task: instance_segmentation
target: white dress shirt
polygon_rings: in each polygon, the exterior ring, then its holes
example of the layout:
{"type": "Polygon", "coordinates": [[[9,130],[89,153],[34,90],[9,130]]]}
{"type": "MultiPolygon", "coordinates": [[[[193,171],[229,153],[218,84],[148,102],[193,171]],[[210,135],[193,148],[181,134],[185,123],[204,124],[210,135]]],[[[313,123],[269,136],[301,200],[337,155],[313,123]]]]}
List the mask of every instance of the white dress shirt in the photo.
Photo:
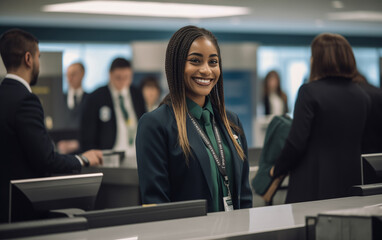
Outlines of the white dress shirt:
{"type": "Polygon", "coordinates": [[[84,92],[83,93],[83,89],[81,87],[77,89],[69,88],[67,98],[67,104],[68,108],[72,110],[75,106],[74,97],[75,95],[77,99],[77,104],[80,103],[84,92]]]}
{"type": "Polygon", "coordinates": [[[275,93],[270,93],[269,98],[271,113],[269,114],[280,115],[284,114],[284,103],[281,97],[275,93]]]}
{"type": "Polygon", "coordinates": [[[115,151],[125,151],[125,159],[122,166],[125,166],[135,168],[137,167],[136,158],[135,142],[135,138],[137,127],[137,118],[133,106],[130,92],[128,89],[124,89],[121,91],[119,91],[109,84],[109,88],[112,96],[114,109],[115,111],[117,124],[116,140],[113,149],[115,151]],[[119,95],[122,95],[124,99],[124,104],[129,116],[129,125],[127,125],[122,113],[120,104],[119,99],[119,95]],[[134,139],[133,144],[129,145],[129,135],[134,139]]]}
{"type": "Polygon", "coordinates": [[[27,88],[30,93],[32,93],[31,87],[30,86],[28,82],[22,78],[14,74],[8,74],[4,77],[7,78],[12,79],[17,81],[21,83],[27,88]]]}

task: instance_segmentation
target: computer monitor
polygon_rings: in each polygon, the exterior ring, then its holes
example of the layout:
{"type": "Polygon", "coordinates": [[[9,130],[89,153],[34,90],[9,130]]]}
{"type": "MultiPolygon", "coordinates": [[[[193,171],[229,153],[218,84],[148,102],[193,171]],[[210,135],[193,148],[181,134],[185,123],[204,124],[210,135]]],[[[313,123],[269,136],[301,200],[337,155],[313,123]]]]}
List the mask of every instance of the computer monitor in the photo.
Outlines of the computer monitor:
{"type": "Polygon", "coordinates": [[[365,154],[361,155],[361,183],[362,185],[367,184],[382,183],[382,153],[378,153],[374,154],[365,154]]]}
{"type": "Polygon", "coordinates": [[[38,178],[18,180],[14,180],[10,181],[9,208],[9,222],[24,220],[28,220],[45,217],[47,212],[58,209],[77,208],[85,210],[89,210],[93,209],[97,194],[102,181],[103,173],[93,173],[91,174],[85,174],[38,178]]]}
{"type": "Polygon", "coordinates": [[[140,206],[129,207],[108,209],[91,211],[85,212],[86,213],[75,214],[75,217],[83,217],[87,219],[89,228],[96,228],[121,225],[142,223],[146,222],[157,221],[203,216],[207,215],[207,200],[203,199],[199,200],[194,200],[175,202],[156,204],[152,204],[140,206]]]}

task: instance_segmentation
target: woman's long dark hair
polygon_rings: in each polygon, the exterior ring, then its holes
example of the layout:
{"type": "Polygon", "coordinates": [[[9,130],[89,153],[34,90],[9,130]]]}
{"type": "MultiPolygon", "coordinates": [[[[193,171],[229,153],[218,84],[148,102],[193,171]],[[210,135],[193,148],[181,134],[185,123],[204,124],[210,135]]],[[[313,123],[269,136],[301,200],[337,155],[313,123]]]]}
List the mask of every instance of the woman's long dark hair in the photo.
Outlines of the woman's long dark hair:
{"type": "MultiPolygon", "coordinates": [[[[169,90],[169,95],[164,100],[165,104],[172,105],[177,123],[179,144],[185,154],[187,165],[188,163],[188,157],[191,153],[189,142],[187,137],[186,122],[187,113],[186,94],[186,90],[184,76],[184,71],[188,52],[192,43],[198,38],[203,37],[211,41],[216,48],[218,54],[220,71],[222,72],[220,48],[214,35],[208,30],[194,26],[185,26],[177,31],[171,38],[167,47],[166,53],[165,68],[169,90]]],[[[209,95],[213,106],[218,109],[219,114],[240,157],[244,160],[245,156],[243,150],[234,137],[231,128],[238,129],[238,127],[229,121],[227,117],[224,103],[223,80],[222,74],[220,74],[217,84],[214,86],[209,95]]]]}
{"type": "Polygon", "coordinates": [[[312,56],[311,63],[311,71],[309,80],[310,82],[316,80],[327,77],[331,77],[354,78],[357,74],[357,70],[355,58],[350,44],[344,37],[338,34],[326,33],[322,33],[316,37],[312,42],[311,47],[311,52],[312,56]]]}

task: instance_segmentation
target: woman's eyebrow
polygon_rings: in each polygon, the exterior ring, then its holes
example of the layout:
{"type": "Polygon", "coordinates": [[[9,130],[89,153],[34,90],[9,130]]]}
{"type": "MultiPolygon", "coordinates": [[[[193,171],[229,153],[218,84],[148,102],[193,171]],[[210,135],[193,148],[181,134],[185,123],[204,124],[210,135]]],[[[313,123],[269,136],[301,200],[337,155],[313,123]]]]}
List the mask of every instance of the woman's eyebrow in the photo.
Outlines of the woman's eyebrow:
{"type": "MultiPolygon", "coordinates": [[[[191,53],[187,56],[197,55],[195,56],[203,57],[203,54],[199,53],[191,53]]],[[[219,55],[215,54],[212,54],[208,57],[216,57],[219,55]]]]}
{"type": "Polygon", "coordinates": [[[195,56],[203,57],[203,55],[199,53],[191,53],[187,56],[197,55],[195,56]]]}

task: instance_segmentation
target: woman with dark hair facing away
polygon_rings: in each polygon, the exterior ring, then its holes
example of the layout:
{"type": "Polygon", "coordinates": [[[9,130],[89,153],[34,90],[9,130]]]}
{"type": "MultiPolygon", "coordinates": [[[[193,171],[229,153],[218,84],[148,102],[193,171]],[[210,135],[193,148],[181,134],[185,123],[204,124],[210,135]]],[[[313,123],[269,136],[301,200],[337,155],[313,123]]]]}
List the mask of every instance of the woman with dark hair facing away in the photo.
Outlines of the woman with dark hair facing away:
{"type": "Polygon", "coordinates": [[[264,80],[264,92],[263,101],[265,113],[267,115],[282,115],[288,112],[287,100],[287,96],[286,95],[281,89],[280,78],[279,74],[275,71],[274,70],[269,72],[266,76],[264,80]]]}
{"type": "Polygon", "coordinates": [[[139,122],[136,143],[138,170],[142,200],[143,204],[171,202],[200,199],[206,199],[208,203],[208,211],[212,212],[252,207],[252,194],[248,182],[249,167],[247,159],[247,143],[241,124],[236,114],[226,111],[224,103],[223,82],[220,50],[215,36],[207,30],[193,26],[187,26],[180,29],[172,36],[167,47],[165,65],[169,93],[157,109],[144,115],[139,122]]]}
{"type": "Polygon", "coordinates": [[[349,193],[351,186],[361,184],[361,178],[360,159],[363,133],[370,105],[370,101],[367,95],[356,83],[352,82],[357,73],[356,63],[351,46],[345,38],[337,34],[324,33],[317,36],[311,44],[311,70],[309,82],[300,87],[294,109],[294,117],[291,129],[282,152],[275,165],[269,173],[275,177],[290,172],[290,177],[286,202],[290,203],[344,197],[349,193]]]}

